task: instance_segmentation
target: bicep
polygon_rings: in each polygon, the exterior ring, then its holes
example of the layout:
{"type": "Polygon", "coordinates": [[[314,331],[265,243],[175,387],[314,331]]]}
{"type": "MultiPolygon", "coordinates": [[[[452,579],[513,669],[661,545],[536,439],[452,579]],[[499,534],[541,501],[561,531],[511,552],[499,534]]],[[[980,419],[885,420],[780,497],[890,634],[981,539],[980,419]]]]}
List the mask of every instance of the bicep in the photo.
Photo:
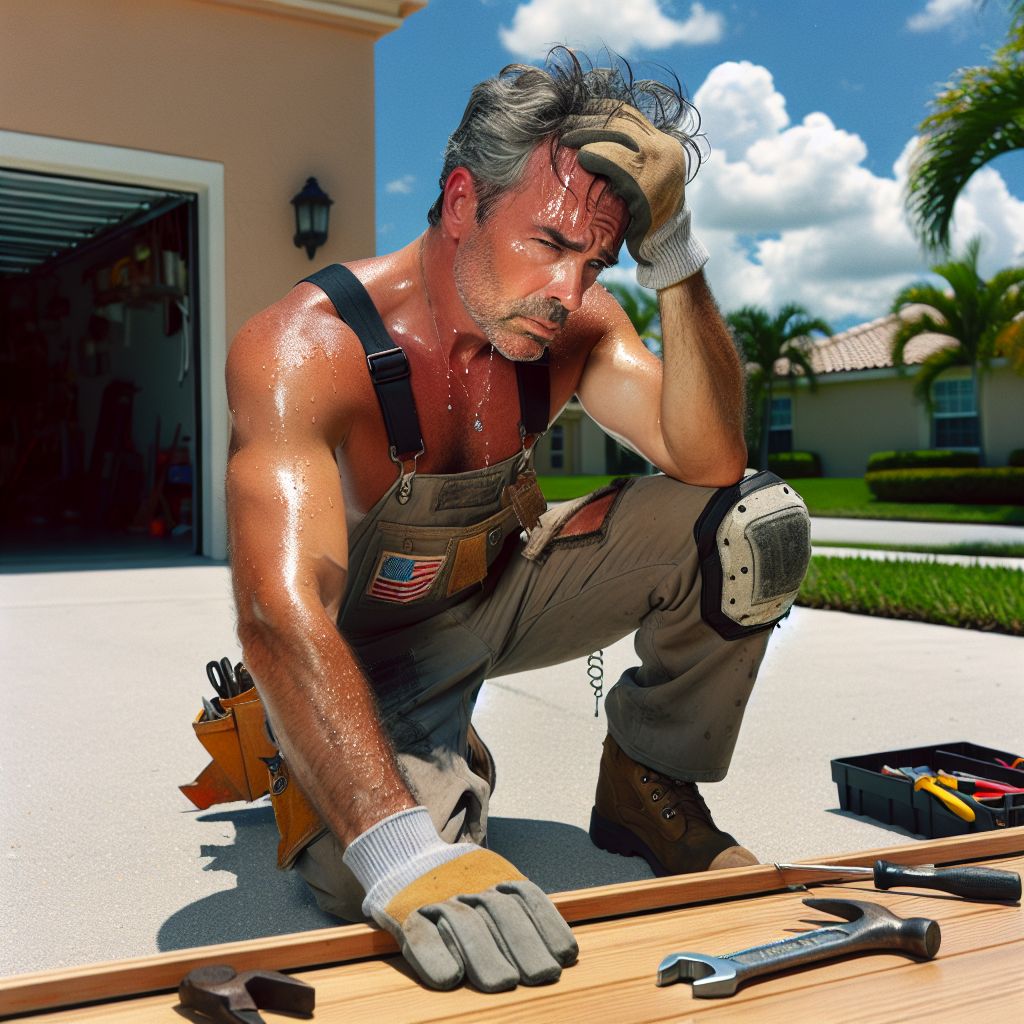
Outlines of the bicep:
{"type": "Polygon", "coordinates": [[[590,352],[577,388],[577,395],[586,412],[608,433],[642,455],[660,469],[673,475],[673,468],[662,438],[661,428],[662,362],[645,347],[623,310],[609,297],[615,308],[605,311],[602,318],[606,326],[599,341],[590,352]]]}
{"type": "Polygon", "coordinates": [[[263,366],[259,352],[232,351],[228,367],[229,402],[232,415],[232,437],[226,483],[231,564],[240,624],[256,619],[271,620],[300,608],[320,606],[336,618],[345,586],[347,566],[347,535],[343,495],[332,442],[337,416],[326,409],[315,372],[305,368],[278,372],[269,387],[254,366],[263,366]],[[309,411],[312,406],[322,410],[319,417],[309,411]]]}

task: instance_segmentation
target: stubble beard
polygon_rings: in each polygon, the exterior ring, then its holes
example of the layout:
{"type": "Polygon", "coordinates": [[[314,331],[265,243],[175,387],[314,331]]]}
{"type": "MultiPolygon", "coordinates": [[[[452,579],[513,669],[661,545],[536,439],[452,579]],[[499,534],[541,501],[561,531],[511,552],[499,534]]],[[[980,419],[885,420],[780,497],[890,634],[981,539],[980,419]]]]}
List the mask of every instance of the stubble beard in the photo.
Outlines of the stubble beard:
{"type": "Polygon", "coordinates": [[[476,237],[464,243],[457,251],[453,263],[453,276],[456,289],[467,313],[493,348],[506,358],[515,361],[534,361],[542,357],[551,342],[548,338],[512,326],[512,321],[518,317],[536,318],[563,326],[569,312],[554,299],[528,298],[507,304],[500,295],[491,246],[476,237]]]}

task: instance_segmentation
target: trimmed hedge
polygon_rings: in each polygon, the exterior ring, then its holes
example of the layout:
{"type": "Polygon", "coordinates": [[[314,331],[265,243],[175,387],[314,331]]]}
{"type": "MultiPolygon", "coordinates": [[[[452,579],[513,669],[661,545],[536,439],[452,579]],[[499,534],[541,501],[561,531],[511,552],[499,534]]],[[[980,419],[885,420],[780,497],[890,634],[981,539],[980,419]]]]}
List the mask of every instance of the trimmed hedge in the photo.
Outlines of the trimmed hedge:
{"type": "Polygon", "coordinates": [[[867,472],[902,469],[950,467],[979,467],[979,454],[972,452],[933,449],[928,450],[901,450],[876,452],[870,455],[867,464],[867,472]]]}
{"type": "Polygon", "coordinates": [[[1019,467],[985,469],[973,468],[905,469],[885,470],[867,473],[863,479],[876,500],[902,502],[943,502],[967,504],[1024,505],[1024,468],[1019,467]]]}
{"type": "Polygon", "coordinates": [[[1008,466],[1013,467],[1024,467],[1024,448],[1016,449],[1011,451],[1008,458],[1008,466]]]}
{"type": "Polygon", "coordinates": [[[768,466],[771,471],[784,478],[796,478],[819,477],[823,474],[819,455],[815,452],[803,451],[792,451],[769,454],[768,459],[768,466]]]}

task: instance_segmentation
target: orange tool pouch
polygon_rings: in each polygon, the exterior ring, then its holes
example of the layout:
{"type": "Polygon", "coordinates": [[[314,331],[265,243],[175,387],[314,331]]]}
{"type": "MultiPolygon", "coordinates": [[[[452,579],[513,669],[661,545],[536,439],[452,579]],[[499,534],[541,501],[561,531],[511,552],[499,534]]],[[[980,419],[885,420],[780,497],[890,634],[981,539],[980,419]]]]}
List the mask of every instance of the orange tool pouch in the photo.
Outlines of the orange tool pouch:
{"type": "Polygon", "coordinates": [[[239,695],[219,700],[226,716],[210,720],[201,712],[192,723],[196,735],[213,759],[193,782],[179,788],[200,811],[219,803],[256,800],[269,792],[280,837],[277,860],[280,868],[289,868],[302,850],[326,828],[295,781],[290,779],[286,764],[270,738],[262,703],[254,687],[239,695]]]}

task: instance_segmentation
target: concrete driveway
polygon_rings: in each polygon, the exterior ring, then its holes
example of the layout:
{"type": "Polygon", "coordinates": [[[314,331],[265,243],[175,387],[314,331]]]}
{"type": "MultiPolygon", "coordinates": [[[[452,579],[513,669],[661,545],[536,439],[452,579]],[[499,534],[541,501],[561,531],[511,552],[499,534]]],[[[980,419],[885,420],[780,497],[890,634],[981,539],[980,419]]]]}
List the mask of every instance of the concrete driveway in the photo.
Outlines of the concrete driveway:
{"type": "MultiPolygon", "coordinates": [[[[0,972],[16,973],[326,926],[337,922],[318,912],[298,879],[273,868],[276,834],[269,805],[229,805],[198,813],[177,790],[207,763],[189,723],[209,689],[203,666],[211,657],[237,656],[227,567],[205,563],[167,568],[0,574],[0,641],[4,711],[0,718],[3,859],[0,873],[0,972]]],[[[799,608],[775,632],[726,781],[702,789],[720,825],[732,831],[764,860],[808,858],[905,842],[906,834],[839,811],[830,759],[904,746],[966,740],[1005,749],[1024,747],[1024,639],[799,608]]],[[[645,864],[595,850],[586,834],[604,729],[603,712],[596,719],[584,659],[551,669],[492,680],[485,687],[475,721],[498,761],[498,786],[492,804],[491,845],[549,891],[650,877],[645,864]]],[[[609,684],[634,660],[629,638],[604,651],[609,684]]]]}

